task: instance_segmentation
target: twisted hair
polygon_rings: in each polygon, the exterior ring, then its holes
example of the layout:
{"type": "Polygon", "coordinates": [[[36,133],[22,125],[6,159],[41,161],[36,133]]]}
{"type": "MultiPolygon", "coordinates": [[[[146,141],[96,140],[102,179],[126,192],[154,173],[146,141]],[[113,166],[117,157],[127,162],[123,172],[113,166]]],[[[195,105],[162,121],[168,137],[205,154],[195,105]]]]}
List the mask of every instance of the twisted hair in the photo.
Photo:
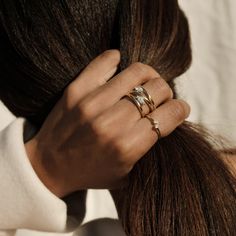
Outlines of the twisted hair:
{"type": "MultiPolygon", "coordinates": [[[[177,0],[85,0],[81,1],[63,0],[58,1],[2,0],[0,4],[0,18],[1,22],[0,43],[1,50],[0,61],[0,98],[13,114],[25,117],[37,126],[40,127],[50,111],[62,94],[65,88],[86,66],[92,59],[103,51],[114,47],[121,51],[121,61],[118,73],[132,63],[138,61],[148,64],[155,68],[169,84],[177,97],[173,80],[189,68],[191,61],[190,35],[187,19],[179,7],[177,0]]],[[[124,195],[120,193],[116,203],[120,218],[127,234],[132,236],[153,235],[178,236],[235,235],[236,203],[235,177],[231,174],[206,132],[189,123],[185,122],[167,137],[159,140],[135,166],[130,174],[129,183],[124,195]]]]}

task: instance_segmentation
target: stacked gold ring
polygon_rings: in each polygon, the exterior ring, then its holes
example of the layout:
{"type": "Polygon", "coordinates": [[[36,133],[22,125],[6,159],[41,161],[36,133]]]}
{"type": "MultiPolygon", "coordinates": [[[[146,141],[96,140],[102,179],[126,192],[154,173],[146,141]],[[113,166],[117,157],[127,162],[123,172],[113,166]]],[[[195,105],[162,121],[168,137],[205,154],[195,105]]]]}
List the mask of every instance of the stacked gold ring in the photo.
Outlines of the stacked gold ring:
{"type": "Polygon", "coordinates": [[[140,86],[136,87],[135,87],[131,93],[131,94],[143,97],[145,101],[145,102],[149,108],[149,112],[151,112],[155,110],[155,104],[153,100],[144,87],[140,86]]]}
{"type": "Polygon", "coordinates": [[[137,86],[139,87],[135,87],[128,95],[125,95],[125,97],[128,97],[135,105],[139,111],[141,115],[142,118],[146,118],[151,122],[153,129],[157,134],[159,140],[161,137],[161,133],[159,128],[159,124],[160,125],[158,120],[155,120],[147,114],[145,114],[143,107],[145,105],[147,105],[149,108],[149,113],[150,113],[156,109],[155,103],[151,97],[143,86],[137,86]]]}
{"type": "Polygon", "coordinates": [[[146,90],[143,86],[137,86],[139,87],[135,87],[128,95],[126,95],[136,106],[140,113],[142,118],[146,115],[143,108],[144,105],[147,105],[149,109],[149,113],[155,110],[155,104],[153,100],[146,90]]]}

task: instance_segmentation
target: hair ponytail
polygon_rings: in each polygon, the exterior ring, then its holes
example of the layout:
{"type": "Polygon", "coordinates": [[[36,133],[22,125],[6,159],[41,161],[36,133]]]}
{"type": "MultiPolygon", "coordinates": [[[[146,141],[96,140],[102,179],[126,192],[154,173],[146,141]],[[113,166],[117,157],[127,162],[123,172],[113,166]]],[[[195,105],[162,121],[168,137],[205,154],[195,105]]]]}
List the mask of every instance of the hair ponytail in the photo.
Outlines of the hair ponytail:
{"type": "MultiPolygon", "coordinates": [[[[75,1],[71,0],[55,1],[51,0],[45,1],[41,0],[32,2],[28,0],[1,0],[0,5],[0,17],[3,29],[0,34],[0,45],[1,49],[0,62],[0,97],[7,107],[17,116],[24,116],[39,127],[70,81],[98,54],[111,47],[121,49],[121,57],[120,71],[136,61],[140,61],[154,67],[171,86],[175,93],[173,79],[186,71],[190,65],[191,59],[190,39],[187,19],[179,8],[177,0],[113,0],[75,1]]],[[[221,159],[220,154],[213,145],[204,131],[186,122],[167,137],[158,141],[153,147],[136,165],[130,175],[129,185],[123,196],[121,191],[116,202],[120,217],[127,234],[133,236],[154,235],[186,236],[225,235],[231,236],[235,234],[236,204],[236,188],[235,179],[221,159]]]]}
{"type": "Polygon", "coordinates": [[[120,195],[117,201],[120,216],[127,234],[132,236],[151,235],[191,235],[195,236],[216,235],[234,235],[235,231],[236,204],[235,179],[230,173],[228,169],[220,158],[218,153],[197,128],[191,124],[187,122],[178,128],[169,136],[158,141],[148,153],[136,164],[130,176],[130,181],[124,195],[120,195]]]}
{"type": "MultiPolygon", "coordinates": [[[[209,235],[234,235],[236,231],[236,180],[229,171],[213,144],[209,135],[203,129],[186,122],[167,137],[158,141],[153,147],[136,165],[131,173],[128,188],[120,192],[120,199],[116,199],[120,217],[127,234],[132,236],[153,235],[177,236],[182,235],[200,236],[209,235]]],[[[123,5],[121,17],[121,42],[127,42],[121,46],[122,54],[128,54],[129,62],[140,61],[152,65],[168,81],[174,90],[172,79],[180,75],[189,67],[191,59],[190,39],[187,21],[183,13],[179,8],[177,1],[150,1],[141,0],[137,1],[128,1],[123,5]],[[153,21],[157,22],[156,28],[153,25],[153,21]]]]}

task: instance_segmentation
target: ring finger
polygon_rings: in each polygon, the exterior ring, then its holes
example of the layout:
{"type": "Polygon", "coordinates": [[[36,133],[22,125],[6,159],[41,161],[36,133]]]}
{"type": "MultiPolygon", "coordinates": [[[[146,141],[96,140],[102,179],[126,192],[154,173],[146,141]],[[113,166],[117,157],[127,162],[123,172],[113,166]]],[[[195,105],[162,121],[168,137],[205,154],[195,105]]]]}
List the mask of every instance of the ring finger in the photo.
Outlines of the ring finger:
{"type": "MultiPolygon", "coordinates": [[[[171,133],[178,126],[189,116],[190,112],[190,108],[188,104],[182,100],[172,99],[159,107],[149,115],[154,121],[158,121],[161,137],[164,137],[171,133]]],[[[133,164],[137,161],[153,146],[158,139],[158,135],[153,128],[153,125],[148,118],[141,118],[128,133],[125,139],[132,153],[131,153],[133,164]]]]}

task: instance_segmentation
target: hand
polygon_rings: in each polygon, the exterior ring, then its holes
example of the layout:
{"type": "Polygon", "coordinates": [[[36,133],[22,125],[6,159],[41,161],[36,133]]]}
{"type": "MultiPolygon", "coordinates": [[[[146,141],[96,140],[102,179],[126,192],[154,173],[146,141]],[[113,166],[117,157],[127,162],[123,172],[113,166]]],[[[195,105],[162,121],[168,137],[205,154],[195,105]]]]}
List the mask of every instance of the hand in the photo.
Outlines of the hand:
{"type": "Polygon", "coordinates": [[[152,118],[159,120],[162,137],[167,135],[175,129],[189,114],[190,108],[184,101],[172,99],[172,91],[168,85],[152,67],[141,63],[134,63],[117,75],[112,78],[120,61],[120,54],[118,50],[108,50],[93,60],[71,84],[66,88],[62,97],[55,106],[36,135],[25,144],[28,155],[33,167],[41,180],[52,192],[61,197],[75,191],[91,188],[117,188],[124,180],[135,164],[154,144],[157,140],[157,135],[150,122],[147,118],[141,118],[140,114],[135,105],[127,99],[122,97],[130,92],[134,87],[142,84],[151,96],[158,108],[149,114],[152,118]]]}

